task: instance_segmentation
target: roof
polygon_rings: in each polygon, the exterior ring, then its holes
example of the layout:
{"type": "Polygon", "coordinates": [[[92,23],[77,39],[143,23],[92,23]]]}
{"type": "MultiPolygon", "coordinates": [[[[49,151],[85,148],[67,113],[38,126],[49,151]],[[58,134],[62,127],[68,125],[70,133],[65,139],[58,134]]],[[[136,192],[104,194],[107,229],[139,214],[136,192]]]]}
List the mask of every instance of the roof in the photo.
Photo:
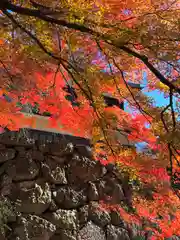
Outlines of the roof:
{"type": "MultiPolygon", "coordinates": [[[[32,123],[25,124],[21,126],[21,128],[26,129],[34,130],[43,132],[47,134],[57,134],[68,137],[78,138],[79,137],[75,136],[74,135],[72,132],[68,131],[64,131],[60,130],[62,127],[60,123],[58,128],[50,128],[49,125],[49,117],[39,116],[41,115],[32,114],[32,111],[30,111],[29,107],[24,106],[23,110],[20,112],[24,114],[24,118],[31,119],[33,120],[32,123]]],[[[128,141],[128,133],[121,130],[122,131],[114,131],[114,133],[119,143],[125,146],[133,146],[133,143],[128,141]]],[[[128,85],[133,88],[139,89],[141,90],[142,88],[140,84],[139,84],[128,82],[128,85]]],[[[90,143],[91,140],[86,138],[80,137],[79,139],[81,139],[83,143],[88,142],[90,143]]],[[[7,96],[5,95],[6,102],[7,101],[11,101],[11,99],[7,96]]],[[[113,98],[107,94],[107,95],[105,94],[106,97],[113,98]]]]}

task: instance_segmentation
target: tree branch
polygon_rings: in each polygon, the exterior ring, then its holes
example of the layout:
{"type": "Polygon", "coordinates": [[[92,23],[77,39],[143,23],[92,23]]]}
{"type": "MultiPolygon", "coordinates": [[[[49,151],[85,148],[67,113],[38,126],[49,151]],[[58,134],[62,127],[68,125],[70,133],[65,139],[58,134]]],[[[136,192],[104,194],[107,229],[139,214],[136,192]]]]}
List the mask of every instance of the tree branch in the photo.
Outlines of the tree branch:
{"type": "Polygon", "coordinates": [[[126,87],[128,90],[130,94],[137,106],[137,107],[142,114],[150,124],[151,126],[151,123],[147,117],[145,116],[147,115],[152,118],[153,118],[152,116],[143,109],[142,108],[135,98],[135,97],[132,92],[125,79],[123,71],[122,71],[116,63],[114,59],[113,58],[113,62],[116,67],[120,71],[124,84],[125,82],[126,87]]]}
{"type": "Polygon", "coordinates": [[[131,55],[141,60],[154,75],[164,84],[169,87],[169,88],[174,90],[180,94],[180,88],[179,88],[165,78],[160,72],[160,71],[157,70],[149,61],[148,57],[140,54],[138,52],[134,51],[129,48],[125,46],[119,46],[117,45],[118,48],[122,50],[131,55]]]}
{"type": "Polygon", "coordinates": [[[168,104],[163,110],[160,115],[161,115],[161,121],[163,122],[164,128],[165,128],[168,133],[169,131],[169,130],[164,119],[164,114],[166,110],[170,107],[170,104],[168,104]]]}
{"type": "Polygon", "coordinates": [[[0,63],[1,63],[7,75],[11,81],[12,82],[13,82],[13,78],[8,69],[2,60],[0,58],[0,63]]]}
{"type": "Polygon", "coordinates": [[[171,110],[171,112],[173,123],[173,131],[175,131],[176,125],[176,121],[174,109],[173,104],[173,92],[171,88],[170,91],[170,95],[169,93],[170,97],[169,95],[170,99],[170,102],[169,102],[171,110]]]}
{"type": "Polygon", "coordinates": [[[24,32],[31,38],[35,41],[40,48],[41,49],[48,55],[56,60],[60,60],[60,57],[56,56],[51,52],[46,49],[45,47],[36,36],[35,36],[28,30],[21,25],[16,21],[12,15],[5,10],[3,12],[12,22],[13,23],[24,32]]]}
{"type": "Polygon", "coordinates": [[[142,55],[137,52],[132,50],[126,46],[124,46],[120,45],[115,42],[110,40],[110,36],[104,35],[93,30],[81,24],[71,23],[66,22],[68,21],[53,18],[49,16],[42,14],[41,10],[36,10],[28,8],[21,7],[10,3],[8,0],[1,0],[0,4],[0,8],[3,12],[9,10],[13,12],[20,13],[18,14],[29,16],[33,16],[42,20],[50,23],[53,24],[61,25],[61,26],[69,28],[80,31],[81,32],[93,35],[94,37],[99,38],[103,40],[107,43],[122,50],[127,53],[141,60],[146,66],[160,81],[171,89],[175,91],[180,94],[180,89],[171,82],[160,73],[149,61],[147,56],[142,55]]]}
{"type": "MultiPolygon", "coordinates": [[[[76,30],[86,33],[95,35],[95,31],[91,30],[90,28],[86,27],[83,25],[78,24],[74,23],[68,23],[68,22],[64,20],[56,19],[46,15],[39,10],[36,10],[28,8],[20,7],[13,4],[5,0],[2,1],[4,2],[0,2],[0,9],[3,11],[11,10],[10,11],[18,13],[22,15],[28,16],[32,16],[38,18],[42,20],[50,23],[53,24],[61,25],[62,26],[76,30]]],[[[97,32],[96,34],[98,34],[97,32]]]]}

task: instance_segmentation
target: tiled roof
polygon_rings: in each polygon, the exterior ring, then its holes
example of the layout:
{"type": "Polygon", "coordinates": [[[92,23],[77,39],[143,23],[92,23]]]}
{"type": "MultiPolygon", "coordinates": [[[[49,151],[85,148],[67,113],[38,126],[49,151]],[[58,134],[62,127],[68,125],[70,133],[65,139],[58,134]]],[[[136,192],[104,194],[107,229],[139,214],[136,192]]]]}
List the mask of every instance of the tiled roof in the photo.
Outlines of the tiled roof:
{"type": "MultiPolygon", "coordinates": [[[[32,114],[32,112],[30,108],[25,106],[22,112],[24,112],[23,114],[25,118],[31,118],[35,119],[34,124],[24,125],[23,124],[21,128],[33,129],[34,132],[34,130],[43,132],[46,134],[57,134],[71,137],[79,138],[77,137],[73,135],[73,133],[66,131],[61,131],[59,127],[59,129],[55,128],[49,128],[48,125],[49,121],[49,117],[46,117],[38,115],[32,114]]],[[[133,143],[128,141],[128,133],[124,131],[120,130],[121,131],[113,131],[119,143],[126,146],[133,146],[133,143]]],[[[111,105],[115,105],[119,107],[124,110],[123,105],[123,103],[120,103],[117,98],[113,98],[107,94],[105,97],[106,104],[109,106],[109,104],[111,105]]],[[[141,84],[130,83],[129,81],[128,85],[133,88],[135,88],[140,90],[143,88],[139,85],[141,84]]],[[[8,96],[4,96],[7,101],[9,101],[11,100],[8,96]]],[[[90,139],[86,139],[87,140],[85,141],[90,142],[90,139]]],[[[86,138],[80,138],[78,139],[84,139],[86,138]]]]}

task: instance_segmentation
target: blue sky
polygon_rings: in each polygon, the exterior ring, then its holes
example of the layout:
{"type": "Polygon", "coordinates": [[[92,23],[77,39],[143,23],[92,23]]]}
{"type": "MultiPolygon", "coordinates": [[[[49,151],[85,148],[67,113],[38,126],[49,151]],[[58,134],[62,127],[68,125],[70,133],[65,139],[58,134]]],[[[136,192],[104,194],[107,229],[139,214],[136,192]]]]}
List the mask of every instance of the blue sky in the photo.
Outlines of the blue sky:
{"type": "Polygon", "coordinates": [[[166,106],[169,102],[170,101],[166,98],[164,98],[163,94],[158,91],[159,90],[155,90],[151,92],[146,93],[148,92],[145,93],[145,94],[150,97],[152,97],[155,101],[156,106],[162,107],[160,106],[166,106]]]}
{"type": "MultiPolygon", "coordinates": [[[[146,91],[146,88],[145,88],[141,91],[144,93],[148,96],[153,98],[155,102],[155,105],[160,107],[165,106],[168,104],[169,100],[169,99],[164,97],[163,93],[157,90],[150,91],[146,91]]],[[[142,85],[146,86],[147,84],[147,75],[145,71],[143,74],[142,85]]]]}
{"type": "MultiPolygon", "coordinates": [[[[169,104],[169,98],[165,98],[163,93],[158,90],[148,91],[147,92],[146,88],[145,88],[142,90],[144,94],[154,99],[154,102],[155,106],[161,107],[166,106],[169,104]]],[[[143,83],[142,85],[146,86],[147,82],[147,77],[145,73],[143,75],[142,83],[143,83]]],[[[175,106],[176,101],[175,96],[173,99],[173,103],[175,106]]],[[[177,110],[176,108],[175,111],[177,110]]]]}
{"type": "MultiPolygon", "coordinates": [[[[165,106],[169,103],[169,99],[164,97],[163,93],[159,92],[161,91],[155,90],[151,91],[147,91],[146,84],[147,86],[147,76],[145,72],[143,74],[142,82],[142,86],[144,86],[144,89],[142,91],[144,94],[148,96],[153,98],[155,102],[155,105],[160,107],[165,106]]],[[[107,68],[101,71],[109,71],[109,67],[107,65],[107,68]]],[[[111,65],[112,69],[114,68],[111,65]]],[[[130,79],[129,80],[130,82],[130,79]]]]}
{"type": "MultiPolygon", "coordinates": [[[[168,105],[169,103],[169,98],[165,98],[163,93],[158,90],[147,91],[147,87],[146,89],[147,83],[147,76],[146,72],[143,72],[142,81],[141,83],[144,88],[142,91],[144,94],[150,97],[154,100],[154,104],[155,106],[164,107],[168,105]]],[[[142,143],[139,143],[135,144],[137,148],[138,151],[141,151],[142,148],[146,146],[146,143],[140,142],[142,143]]],[[[125,111],[131,112],[132,111],[130,107],[129,107],[127,103],[125,103],[125,111]]],[[[106,68],[101,71],[106,71],[110,72],[110,69],[108,65],[106,68]]],[[[173,100],[174,104],[176,100],[174,99],[173,99],[174,101],[173,100]]],[[[126,79],[129,81],[132,79],[126,79]]],[[[112,69],[114,68],[111,65],[112,69]]],[[[101,55],[97,56],[100,57],[100,56],[101,55]]]]}
{"type": "MultiPolygon", "coordinates": [[[[166,98],[164,98],[163,94],[158,91],[159,90],[153,90],[155,91],[148,92],[145,90],[142,91],[148,96],[151,97],[155,100],[155,105],[160,107],[162,106],[166,106],[168,104],[169,100],[166,98]]],[[[126,15],[130,15],[131,13],[132,12],[128,9],[124,9],[126,10],[123,10],[123,13],[126,15]]],[[[146,79],[146,75],[144,72],[143,76],[144,74],[142,81],[143,85],[147,83],[146,79]]],[[[98,53],[98,58],[101,57],[103,59],[105,59],[99,51],[98,53]]],[[[11,12],[10,10],[9,12],[11,12]]]]}

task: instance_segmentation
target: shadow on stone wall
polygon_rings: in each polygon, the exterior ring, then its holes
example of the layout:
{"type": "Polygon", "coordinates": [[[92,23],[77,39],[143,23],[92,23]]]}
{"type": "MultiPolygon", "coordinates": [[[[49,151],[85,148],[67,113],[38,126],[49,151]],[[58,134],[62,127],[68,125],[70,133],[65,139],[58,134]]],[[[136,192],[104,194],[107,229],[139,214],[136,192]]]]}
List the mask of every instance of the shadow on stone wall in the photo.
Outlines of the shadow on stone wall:
{"type": "Polygon", "coordinates": [[[109,212],[105,209],[100,208],[99,200],[112,204],[130,204],[131,194],[131,190],[127,183],[125,184],[122,178],[117,173],[115,168],[111,165],[103,166],[92,159],[89,140],[72,137],[65,137],[60,135],[35,131],[31,130],[26,133],[29,134],[24,137],[15,132],[9,132],[0,135],[0,189],[1,193],[0,208],[0,221],[2,234],[4,229],[6,237],[1,236],[0,239],[21,240],[104,240],[128,240],[133,238],[137,233],[128,227],[121,217],[119,213],[114,211],[109,212]],[[5,213],[2,214],[2,208],[5,213]]]}

